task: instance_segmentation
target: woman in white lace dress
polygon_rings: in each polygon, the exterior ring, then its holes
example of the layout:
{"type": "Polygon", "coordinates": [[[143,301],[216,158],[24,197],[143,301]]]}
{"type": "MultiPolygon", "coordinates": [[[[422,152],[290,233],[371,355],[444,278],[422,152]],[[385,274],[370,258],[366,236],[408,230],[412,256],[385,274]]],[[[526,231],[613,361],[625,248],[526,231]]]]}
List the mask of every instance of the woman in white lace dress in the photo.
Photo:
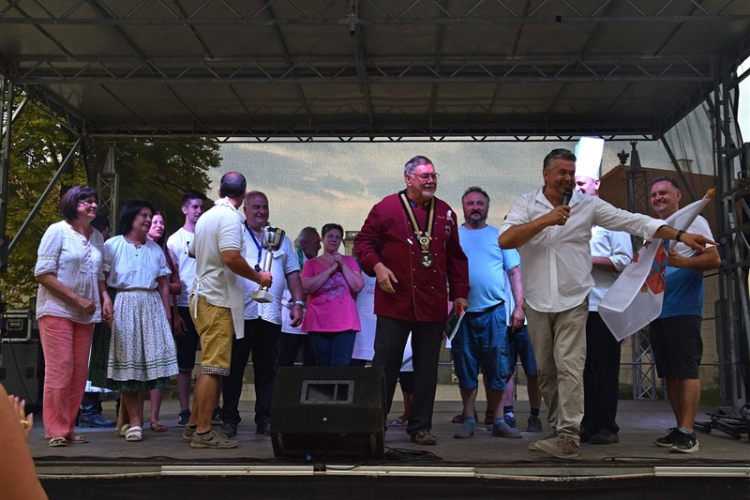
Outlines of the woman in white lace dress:
{"type": "Polygon", "coordinates": [[[141,441],[143,420],[143,393],[152,389],[168,387],[170,377],[178,372],[175,348],[170,327],[171,317],[168,284],[170,272],[164,253],[160,247],[148,238],[154,210],[147,201],[131,201],[122,208],[119,224],[119,236],[107,240],[104,247],[104,269],[107,274],[107,284],[116,290],[112,328],[107,364],[107,387],[121,390],[121,407],[118,419],[118,431],[124,433],[127,441],[141,441]]]}
{"type": "Polygon", "coordinates": [[[112,304],[107,294],[102,271],[103,249],[103,236],[89,224],[97,215],[98,197],[94,190],[86,186],[73,186],[62,196],[60,207],[64,220],[51,225],[44,234],[38,250],[38,258],[35,269],[35,279],[40,284],[37,299],[37,315],[46,366],[43,401],[43,419],[46,437],[52,447],[65,446],[70,443],[86,443],[89,439],[75,433],[75,420],[84,392],[88,369],[89,352],[94,324],[102,321],[111,321],[112,304]]]}

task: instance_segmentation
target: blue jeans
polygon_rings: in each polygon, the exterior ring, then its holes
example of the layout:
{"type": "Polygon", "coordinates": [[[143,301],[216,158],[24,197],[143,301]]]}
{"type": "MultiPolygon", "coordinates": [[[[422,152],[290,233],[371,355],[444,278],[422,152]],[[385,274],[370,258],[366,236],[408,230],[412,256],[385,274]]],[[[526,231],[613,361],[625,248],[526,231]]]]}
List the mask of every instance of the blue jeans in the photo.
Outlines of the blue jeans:
{"type": "Polygon", "coordinates": [[[512,372],[508,356],[507,330],[505,308],[500,304],[483,311],[474,313],[467,312],[452,343],[452,351],[456,374],[459,380],[459,388],[464,389],[472,389],[477,387],[480,368],[490,388],[494,390],[505,390],[506,382],[512,372]]]}
{"type": "Polygon", "coordinates": [[[537,366],[528,332],[527,326],[525,326],[515,333],[510,333],[510,326],[508,329],[508,349],[511,372],[515,370],[516,359],[520,360],[526,376],[537,376],[537,366]]]}
{"type": "Polygon", "coordinates": [[[350,365],[355,339],[356,332],[352,330],[341,332],[307,332],[314,350],[317,364],[320,367],[347,367],[350,365]]]}

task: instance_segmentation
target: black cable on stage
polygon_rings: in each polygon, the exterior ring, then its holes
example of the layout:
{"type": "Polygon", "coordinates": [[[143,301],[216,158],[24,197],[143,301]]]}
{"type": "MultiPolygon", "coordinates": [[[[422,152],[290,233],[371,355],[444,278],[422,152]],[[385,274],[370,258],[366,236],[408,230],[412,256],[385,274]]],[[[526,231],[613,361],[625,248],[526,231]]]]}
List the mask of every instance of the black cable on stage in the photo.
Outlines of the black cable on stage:
{"type": "Polygon", "coordinates": [[[407,461],[430,462],[435,462],[442,461],[443,459],[431,452],[427,451],[397,448],[387,448],[386,456],[386,460],[393,461],[407,461]]]}

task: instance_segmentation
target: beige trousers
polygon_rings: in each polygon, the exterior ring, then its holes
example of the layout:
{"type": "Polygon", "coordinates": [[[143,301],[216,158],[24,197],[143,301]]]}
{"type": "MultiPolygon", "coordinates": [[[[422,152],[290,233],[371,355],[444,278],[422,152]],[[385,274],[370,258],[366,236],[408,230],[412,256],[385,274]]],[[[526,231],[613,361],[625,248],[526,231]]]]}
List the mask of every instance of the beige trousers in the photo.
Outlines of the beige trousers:
{"type": "Polygon", "coordinates": [[[579,305],[566,311],[554,313],[547,313],[536,311],[525,303],[524,308],[528,322],[528,330],[537,365],[541,392],[548,409],[548,422],[557,434],[564,435],[579,443],[579,432],[584,410],[583,375],[586,357],[586,325],[588,313],[588,300],[579,305]]]}

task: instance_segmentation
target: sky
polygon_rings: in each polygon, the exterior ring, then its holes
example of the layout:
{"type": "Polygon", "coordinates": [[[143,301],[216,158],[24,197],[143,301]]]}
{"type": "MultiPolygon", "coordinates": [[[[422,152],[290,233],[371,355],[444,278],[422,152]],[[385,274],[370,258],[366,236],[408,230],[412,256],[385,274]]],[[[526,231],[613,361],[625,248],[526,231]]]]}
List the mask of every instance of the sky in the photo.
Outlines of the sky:
{"type": "MultiPolygon", "coordinates": [[[[512,143],[442,142],[417,143],[276,143],[224,144],[221,149],[222,160],[220,168],[212,171],[212,197],[216,197],[220,176],[229,171],[238,171],[247,177],[248,190],[261,190],[269,197],[270,224],[284,229],[293,240],[302,228],[309,225],[319,229],[324,223],[337,222],[347,231],[359,230],[372,206],[385,196],[404,189],[403,165],[414,155],[429,156],[440,175],[437,196],[452,206],[463,223],[460,199],[466,188],[477,185],[486,190],[491,198],[488,223],[497,227],[517,196],[542,185],[542,160],[550,150],[559,147],[575,148],[575,142],[512,143]]],[[[660,144],[643,142],[637,145],[643,166],[670,169],[669,160],[660,144]]],[[[603,164],[604,173],[620,163],[616,155],[623,149],[629,152],[631,148],[627,142],[606,143],[603,164]]]]}

